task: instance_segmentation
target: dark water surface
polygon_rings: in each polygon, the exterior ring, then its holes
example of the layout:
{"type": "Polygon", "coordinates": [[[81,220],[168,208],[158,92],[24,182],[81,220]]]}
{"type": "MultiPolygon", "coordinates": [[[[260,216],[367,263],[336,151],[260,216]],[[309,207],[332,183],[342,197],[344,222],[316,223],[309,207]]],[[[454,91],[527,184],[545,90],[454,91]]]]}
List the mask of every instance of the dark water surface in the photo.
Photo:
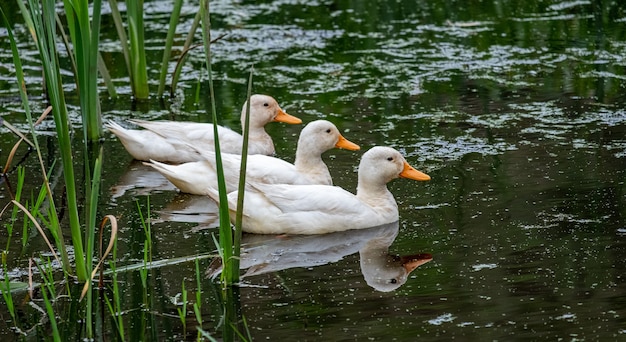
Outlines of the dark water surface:
{"type": "MultiPolygon", "coordinates": [[[[433,177],[426,183],[400,179],[388,184],[399,203],[400,217],[396,238],[386,234],[388,254],[432,253],[433,260],[417,268],[395,291],[383,292],[365,282],[361,244],[374,238],[375,232],[282,241],[262,257],[288,268],[250,274],[244,281],[254,286],[241,288],[241,306],[255,340],[442,340],[617,340],[626,338],[626,5],[613,1],[282,1],[211,2],[213,36],[227,35],[213,46],[218,103],[222,123],[237,129],[250,65],[254,63],[254,92],[273,95],[287,112],[308,122],[323,118],[334,122],[346,137],[366,150],[375,145],[389,145],[402,151],[411,164],[433,177]]],[[[136,204],[146,208],[147,195],[155,222],[152,227],[155,260],[213,251],[212,229],[195,229],[213,223],[215,216],[188,213],[214,212],[214,205],[204,199],[177,193],[166,181],[134,162],[112,135],[107,134],[102,213],[119,216],[122,227],[119,251],[123,264],[141,261],[144,237],[136,204]]],[[[103,117],[120,121],[132,118],[208,121],[208,90],[200,49],[195,49],[184,69],[176,98],[162,105],[155,99],[134,105],[109,11],[104,9],[102,51],[121,95],[118,100],[108,100],[103,88],[103,117]],[[203,98],[194,100],[198,85],[203,98]]],[[[189,263],[156,270],[154,296],[163,300],[151,325],[158,335],[182,338],[175,305],[166,300],[177,295],[184,280],[188,289],[194,288],[194,265],[189,263]]],[[[27,128],[19,102],[7,39],[0,40],[0,108],[2,117],[26,132],[27,128]]],[[[150,69],[154,90],[171,3],[155,1],[145,3],[150,69]]],[[[335,184],[354,191],[360,152],[334,150],[325,154],[335,184]]],[[[40,74],[31,40],[19,21],[14,28],[28,73],[30,93],[39,107],[40,74]]],[[[276,144],[278,156],[292,162],[300,127],[273,123],[267,127],[276,144]]],[[[206,331],[214,331],[222,313],[207,279],[203,307],[206,331]]],[[[130,321],[140,305],[141,282],[135,273],[123,274],[130,321]]],[[[49,163],[55,157],[52,121],[47,121],[39,128],[49,163]]],[[[35,237],[14,264],[16,277],[25,266],[25,257],[47,249],[35,237]]],[[[31,153],[23,161],[32,190],[41,183],[35,155],[31,153]]],[[[186,3],[178,41],[181,45],[198,5],[186,3]]],[[[2,128],[0,137],[1,165],[17,138],[2,128]]],[[[7,182],[0,184],[0,205],[10,200],[7,182]]],[[[70,103],[77,101],[69,82],[70,103]]],[[[15,158],[25,157],[24,147],[15,158]]]]}

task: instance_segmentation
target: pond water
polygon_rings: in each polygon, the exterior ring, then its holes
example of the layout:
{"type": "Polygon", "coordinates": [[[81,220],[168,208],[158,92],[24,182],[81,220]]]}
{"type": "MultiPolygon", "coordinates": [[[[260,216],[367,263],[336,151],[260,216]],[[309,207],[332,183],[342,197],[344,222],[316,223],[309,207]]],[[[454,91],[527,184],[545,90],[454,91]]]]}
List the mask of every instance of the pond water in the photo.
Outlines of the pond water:
{"type": "MultiPolygon", "coordinates": [[[[252,258],[239,303],[255,340],[453,340],[614,340],[626,338],[626,7],[617,1],[357,1],[283,1],[211,2],[213,36],[226,35],[213,46],[217,104],[222,123],[239,130],[239,116],[250,68],[254,64],[254,92],[273,95],[285,110],[307,122],[325,118],[335,123],[347,138],[363,147],[361,152],[334,150],[324,154],[336,185],[352,191],[356,188],[356,168],[362,152],[376,145],[389,145],[403,152],[409,163],[433,177],[429,183],[398,179],[388,185],[398,202],[400,217],[397,227],[382,227],[335,236],[276,238],[246,236],[250,250],[264,253],[252,258]],[[377,256],[431,254],[432,260],[418,267],[392,290],[368,283],[368,242],[382,240],[377,256]],[[268,264],[251,265],[262,258],[268,264]]],[[[142,260],[144,236],[137,207],[151,210],[154,260],[180,257],[213,251],[214,204],[201,197],[180,194],[161,177],[133,161],[113,135],[106,133],[102,213],[118,216],[121,224],[119,255],[123,264],[142,260]]],[[[196,100],[195,93],[208,94],[201,48],[192,51],[174,98],[133,103],[109,10],[104,9],[102,50],[121,97],[109,100],[102,88],[103,117],[121,122],[129,118],[209,121],[208,95],[196,100]]],[[[195,265],[187,263],[155,270],[152,293],[158,304],[150,321],[141,321],[141,280],[133,271],[121,276],[135,337],[143,337],[143,328],[162,338],[181,339],[182,329],[172,299],[181,291],[181,281],[191,290],[195,285],[195,265]]],[[[7,39],[0,41],[0,108],[3,118],[26,133],[27,129],[19,101],[7,39]]],[[[150,74],[155,90],[161,51],[171,10],[169,2],[145,2],[150,74]]],[[[16,10],[14,29],[22,52],[35,108],[43,109],[36,53],[16,10]]],[[[266,127],[274,139],[278,156],[292,162],[300,126],[271,123],[266,127]]],[[[213,281],[204,281],[203,328],[214,333],[222,314],[213,281]]],[[[26,167],[29,191],[41,185],[36,156],[20,148],[15,159],[26,167]]],[[[25,251],[15,246],[13,266],[24,270],[27,257],[47,250],[34,236],[25,251]]],[[[52,121],[46,120],[38,129],[49,163],[55,158],[52,121]]],[[[184,7],[178,43],[182,44],[198,6],[188,2],[184,7]]],[[[0,138],[1,165],[17,138],[2,127],[0,138]]],[[[0,183],[0,204],[4,207],[16,177],[12,169],[7,182],[0,183]]],[[[15,337],[8,327],[0,323],[3,338],[15,337]]],[[[211,260],[203,260],[201,268],[215,269],[211,260]]],[[[77,108],[70,85],[70,101],[77,108]]]]}

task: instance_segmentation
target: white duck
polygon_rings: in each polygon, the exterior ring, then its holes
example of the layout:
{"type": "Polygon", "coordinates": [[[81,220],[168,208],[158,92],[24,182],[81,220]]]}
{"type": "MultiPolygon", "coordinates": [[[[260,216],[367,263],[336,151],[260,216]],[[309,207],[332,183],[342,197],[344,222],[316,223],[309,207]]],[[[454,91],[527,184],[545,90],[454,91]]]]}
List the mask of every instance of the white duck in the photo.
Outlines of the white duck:
{"type": "MultiPolygon", "coordinates": [[[[146,130],[129,130],[112,121],[107,122],[106,127],[118,137],[127,150],[135,159],[147,161],[151,159],[165,162],[180,163],[200,160],[197,152],[190,145],[200,150],[214,151],[214,135],[213,124],[207,123],[159,121],[129,120],[146,130]]],[[[250,99],[250,107],[249,154],[273,155],[275,151],[272,139],[263,128],[267,123],[276,121],[293,124],[300,124],[301,120],[284,112],[273,97],[265,95],[252,95],[250,99]]],[[[221,151],[227,153],[241,154],[241,148],[243,140],[242,135],[222,126],[218,126],[218,131],[221,151]]],[[[246,110],[246,104],[244,103],[241,115],[242,128],[244,124],[246,110]]]]}
{"type": "MultiPolygon", "coordinates": [[[[308,124],[303,128],[298,141],[294,165],[285,161],[274,157],[262,155],[248,155],[246,181],[257,183],[304,184],[317,184],[332,185],[332,179],[327,166],[322,159],[322,153],[335,147],[351,150],[358,150],[359,146],[345,139],[334,124],[325,120],[317,120],[308,124]]],[[[217,188],[217,177],[215,157],[215,153],[211,151],[198,151],[204,160],[176,165],[170,165],[154,161],[144,164],[152,166],[183,192],[200,195],[207,195],[207,188],[217,188]]],[[[241,156],[233,154],[222,154],[222,161],[227,190],[229,192],[236,191],[238,187],[241,156]]]]}
{"type": "MultiPolygon", "coordinates": [[[[400,153],[392,148],[378,146],[371,149],[364,154],[359,164],[357,194],[355,195],[338,187],[323,185],[296,185],[249,183],[245,193],[242,228],[245,232],[261,234],[321,234],[352,229],[366,228],[393,222],[399,219],[397,203],[385,184],[398,177],[408,178],[421,181],[430,180],[429,176],[412,168],[400,153]]],[[[237,203],[237,192],[230,192],[227,197],[232,221],[234,219],[237,203]]],[[[216,189],[209,188],[209,196],[217,202],[220,198],[216,189]]]]}

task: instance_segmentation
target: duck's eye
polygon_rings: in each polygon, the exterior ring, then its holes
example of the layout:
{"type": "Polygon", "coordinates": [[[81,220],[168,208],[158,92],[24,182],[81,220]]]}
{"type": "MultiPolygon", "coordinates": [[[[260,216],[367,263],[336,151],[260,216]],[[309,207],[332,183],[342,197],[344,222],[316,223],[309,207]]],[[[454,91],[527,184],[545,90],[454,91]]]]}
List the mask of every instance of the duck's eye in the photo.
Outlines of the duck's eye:
{"type": "Polygon", "coordinates": [[[387,160],[389,161],[393,161],[393,157],[388,157],[387,160]]]}
{"type": "Polygon", "coordinates": [[[270,105],[268,103],[264,103],[263,106],[267,107],[270,105]]]}
{"type": "Polygon", "coordinates": [[[389,280],[390,285],[391,284],[395,284],[397,283],[397,279],[393,278],[389,280]]]}
{"type": "Polygon", "coordinates": [[[330,133],[331,131],[331,129],[327,129],[326,132],[326,133],[330,133]]]}

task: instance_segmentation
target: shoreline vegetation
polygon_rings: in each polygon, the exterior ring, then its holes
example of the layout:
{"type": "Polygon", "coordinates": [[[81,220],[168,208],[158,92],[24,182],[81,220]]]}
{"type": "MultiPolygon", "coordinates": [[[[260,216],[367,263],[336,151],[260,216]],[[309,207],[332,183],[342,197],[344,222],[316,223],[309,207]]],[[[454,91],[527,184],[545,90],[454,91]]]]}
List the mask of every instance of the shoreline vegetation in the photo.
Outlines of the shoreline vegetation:
{"type": "MultiPolygon", "coordinates": [[[[136,202],[145,235],[143,246],[144,259],[141,264],[117,266],[117,239],[119,231],[116,216],[98,211],[104,159],[98,82],[104,82],[111,98],[117,97],[116,91],[99,51],[102,1],[68,0],[63,2],[63,15],[59,15],[55,0],[18,0],[18,6],[38,51],[43,72],[48,107],[36,123],[33,118],[32,106],[24,76],[18,46],[3,8],[3,24],[8,30],[23,108],[30,126],[30,140],[24,136],[15,144],[14,152],[24,140],[30,142],[40,161],[42,184],[38,197],[27,198],[22,192],[23,184],[34,180],[25,178],[22,166],[17,168],[17,186],[11,207],[3,208],[4,224],[9,233],[6,251],[11,243],[27,243],[33,239],[43,239],[49,248],[48,254],[30,257],[29,282],[10,282],[7,253],[2,253],[4,279],[0,288],[16,334],[27,338],[50,330],[53,341],[62,341],[74,338],[105,339],[113,335],[98,328],[110,320],[119,340],[135,340],[125,318],[123,301],[124,285],[119,280],[124,272],[136,273],[141,280],[143,291],[141,306],[149,310],[156,305],[150,289],[158,268],[183,263],[195,264],[196,282],[195,296],[181,283],[182,305],[177,312],[186,337],[193,326],[187,322],[193,317],[197,340],[216,340],[212,334],[202,329],[203,282],[208,282],[200,271],[199,260],[217,256],[210,253],[179,258],[158,260],[153,259],[149,208],[144,217],[142,203],[136,202]],[[57,50],[57,41],[63,41],[76,83],[82,117],[83,160],[76,160],[71,141],[77,138],[70,123],[60,65],[62,53],[57,50]],[[61,168],[45,169],[34,126],[48,114],[54,117],[61,168]],[[25,290],[28,294],[27,300],[41,313],[41,320],[30,326],[20,319],[14,296],[22,296],[25,290]],[[35,226],[38,237],[23,236],[22,241],[11,240],[12,233],[19,221],[23,222],[23,231],[28,232],[35,226]],[[57,177],[53,172],[62,174],[63,182],[54,187],[49,177],[57,177]],[[84,165],[82,182],[75,177],[77,165],[84,165]],[[68,221],[71,235],[62,227],[68,221]],[[79,326],[68,322],[83,321],[79,326]],[[71,241],[71,252],[65,247],[71,241]]],[[[220,336],[226,341],[251,339],[238,306],[239,259],[241,235],[241,222],[232,228],[228,220],[223,220],[215,244],[224,268],[218,283],[223,315],[220,336]]],[[[141,101],[151,96],[146,65],[144,42],[143,0],[126,1],[125,23],[116,0],[109,0],[110,5],[126,63],[135,101],[141,101]]],[[[201,30],[208,76],[212,121],[218,123],[211,66],[211,26],[208,0],[201,0],[197,15],[171,79],[170,93],[173,94],[180,70],[197,29],[201,30]]],[[[166,88],[167,73],[182,0],[175,0],[164,50],[157,97],[162,97],[166,88]]],[[[215,139],[219,189],[226,195],[221,164],[219,140],[215,139]]],[[[153,315],[144,312],[143,332],[155,324],[153,315]]],[[[240,180],[243,189],[247,153],[243,153],[240,180]]],[[[253,71],[251,67],[248,83],[247,100],[251,96],[253,71]]],[[[247,151],[248,133],[246,116],[243,151],[247,151]]],[[[153,340],[158,339],[153,329],[153,340]]],[[[6,165],[11,166],[11,157],[6,165]]]]}

